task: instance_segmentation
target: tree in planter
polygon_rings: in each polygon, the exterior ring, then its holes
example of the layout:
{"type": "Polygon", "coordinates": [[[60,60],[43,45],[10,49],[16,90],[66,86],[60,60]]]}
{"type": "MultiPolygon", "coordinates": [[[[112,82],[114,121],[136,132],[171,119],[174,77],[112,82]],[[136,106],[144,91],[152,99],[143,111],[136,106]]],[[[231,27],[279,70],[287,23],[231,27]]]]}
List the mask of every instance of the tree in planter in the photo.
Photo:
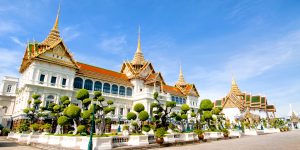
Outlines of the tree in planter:
{"type": "MultiPolygon", "coordinates": [[[[96,134],[99,135],[103,135],[105,131],[105,127],[108,122],[107,118],[106,117],[109,113],[114,111],[115,109],[116,108],[111,105],[113,105],[113,101],[111,100],[106,101],[106,105],[104,102],[105,102],[105,98],[103,97],[101,92],[99,91],[95,91],[94,94],[93,101],[97,102],[96,103],[94,109],[94,105],[91,105],[89,109],[91,113],[94,111],[95,111],[95,117],[97,121],[96,127],[96,134]],[[100,127],[100,130],[97,129],[100,127]]],[[[89,98],[85,96],[85,100],[87,98],[89,98]]]]}
{"type": "Polygon", "coordinates": [[[75,105],[69,105],[66,109],[65,107],[64,114],[64,115],[68,117],[72,120],[73,120],[73,126],[74,128],[73,135],[76,135],[77,133],[77,119],[78,121],[81,114],[81,110],[80,107],[79,107],[75,105]]]}
{"type": "Polygon", "coordinates": [[[82,107],[86,110],[88,106],[91,102],[92,101],[88,100],[89,98],[89,94],[88,90],[84,89],[79,89],[81,90],[78,90],[75,97],[78,98],[76,99],[82,101],[82,107]]]}
{"type": "Polygon", "coordinates": [[[62,133],[64,133],[63,130],[64,132],[63,128],[64,126],[69,124],[69,118],[65,116],[60,116],[58,119],[57,123],[62,127],[60,133],[64,134],[62,133]]]}
{"type": "Polygon", "coordinates": [[[136,105],[135,103],[134,110],[136,112],[129,112],[127,115],[127,119],[132,121],[135,120],[136,120],[136,123],[131,124],[135,127],[135,131],[136,133],[140,133],[142,132],[142,128],[144,125],[144,121],[148,120],[149,116],[148,112],[143,110],[145,109],[145,108],[143,104],[139,103],[137,103],[136,105]],[[138,119],[138,120],[135,119],[139,118],[138,119]],[[137,113],[138,115],[135,114],[137,113]]]}
{"type": "Polygon", "coordinates": [[[133,112],[129,112],[127,115],[127,120],[131,121],[131,125],[134,127],[134,131],[132,132],[136,133],[137,131],[137,125],[136,121],[133,125],[133,120],[136,120],[137,118],[137,117],[136,113],[133,112]]]}
{"type": "Polygon", "coordinates": [[[161,103],[159,99],[158,101],[158,96],[159,96],[158,92],[155,92],[154,94],[154,98],[156,102],[151,104],[150,109],[150,114],[152,118],[152,119],[155,123],[155,129],[163,127],[166,131],[167,130],[169,125],[170,119],[170,115],[169,115],[174,107],[176,107],[176,102],[170,101],[168,101],[164,104],[161,103]],[[154,110],[155,109],[157,110],[154,110]]]}
{"type": "MultiPolygon", "coordinates": [[[[191,109],[191,114],[190,115],[192,119],[195,119],[196,119],[197,116],[194,110],[195,109],[191,109]]],[[[194,130],[195,123],[194,120],[193,120],[192,121],[192,130],[194,130]]]]}
{"type": "MultiPolygon", "coordinates": [[[[205,99],[201,101],[200,106],[198,112],[200,114],[201,118],[201,122],[204,122],[205,121],[208,126],[209,128],[210,126],[210,120],[212,119],[212,115],[211,111],[214,106],[214,104],[210,101],[212,100],[206,99],[205,99]]],[[[199,127],[197,128],[200,129],[202,128],[202,124],[201,123],[197,124],[201,126],[199,127]]]]}
{"type": "Polygon", "coordinates": [[[29,107],[24,109],[23,111],[30,120],[30,124],[34,123],[36,120],[38,115],[37,115],[40,104],[42,103],[40,99],[39,101],[40,95],[36,94],[34,94],[32,95],[33,101],[33,107],[31,107],[31,105],[32,101],[30,99],[28,102],[29,107]]]}

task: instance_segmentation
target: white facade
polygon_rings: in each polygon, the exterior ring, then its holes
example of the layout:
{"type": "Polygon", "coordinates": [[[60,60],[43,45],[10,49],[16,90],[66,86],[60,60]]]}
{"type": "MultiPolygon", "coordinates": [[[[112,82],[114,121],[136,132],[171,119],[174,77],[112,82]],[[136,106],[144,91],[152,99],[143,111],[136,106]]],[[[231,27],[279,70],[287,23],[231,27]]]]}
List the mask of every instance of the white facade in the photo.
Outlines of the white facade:
{"type": "Polygon", "coordinates": [[[10,127],[11,125],[11,116],[12,116],[15,105],[15,101],[18,83],[18,78],[13,77],[5,76],[2,81],[0,85],[0,124],[1,124],[6,127],[10,127]]]}

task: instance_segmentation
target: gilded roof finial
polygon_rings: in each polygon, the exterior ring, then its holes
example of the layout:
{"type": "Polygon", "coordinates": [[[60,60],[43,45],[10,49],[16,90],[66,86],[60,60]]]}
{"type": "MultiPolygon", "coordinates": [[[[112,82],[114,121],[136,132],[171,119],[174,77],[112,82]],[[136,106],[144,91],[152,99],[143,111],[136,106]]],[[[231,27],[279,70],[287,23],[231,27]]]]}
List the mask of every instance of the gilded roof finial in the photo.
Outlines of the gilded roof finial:
{"type": "Polygon", "coordinates": [[[140,27],[139,25],[138,32],[138,38],[137,49],[135,53],[134,57],[132,61],[132,64],[136,65],[140,65],[144,64],[145,60],[141,49],[140,32],[140,27]]]}
{"type": "Polygon", "coordinates": [[[42,44],[46,45],[51,46],[59,40],[60,40],[60,36],[58,28],[59,23],[60,9],[60,3],[58,9],[58,10],[56,18],[54,25],[46,39],[40,44],[42,44]]]}
{"type": "Polygon", "coordinates": [[[53,27],[53,30],[58,30],[59,19],[60,13],[60,3],[58,9],[58,10],[56,18],[55,23],[53,27]]]}
{"type": "Polygon", "coordinates": [[[231,87],[231,92],[236,93],[241,93],[237,84],[235,80],[233,74],[232,76],[232,80],[231,84],[232,82],[231,87]]]}
{"type": "Polygon", "coordinates": [[[179,76],[178,80],[176,84],[179,85],[185,85],[186,83],[184,79],[184,76],[183,76],[181,64],[180,65],[180,69],[179,76]]]}

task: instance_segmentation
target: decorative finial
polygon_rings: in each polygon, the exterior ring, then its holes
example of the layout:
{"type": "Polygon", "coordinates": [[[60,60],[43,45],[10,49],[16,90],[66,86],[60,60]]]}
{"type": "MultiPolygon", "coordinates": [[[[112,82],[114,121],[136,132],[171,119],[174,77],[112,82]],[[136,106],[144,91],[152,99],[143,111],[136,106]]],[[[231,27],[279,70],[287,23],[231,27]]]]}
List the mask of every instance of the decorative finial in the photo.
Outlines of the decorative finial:
{"type": "Polygon", "coordinates": [[[59,19],[60,13],[60,4],[59,2],[58,10],[56,18],[55,23],[53,27],[54,30],[58,30],[59,19]]]}
{"type": "Polygon", "coordinates": [[[184,79],[184,77],[182,71],[182,67],[180,63],[180,69],[179,76],[178,80],[176,84],[179,85],[185,85],[186,83],[184,79]]]}
{"type": "Polygon", "coordinates": [[[141,48],[140,32],[140,25],[138,28],[138,38],[137,49],[135,53],[134,57],[132,61],[132,63],[136,65],[140,65],[144,64],[145,61],[141,48]]]}

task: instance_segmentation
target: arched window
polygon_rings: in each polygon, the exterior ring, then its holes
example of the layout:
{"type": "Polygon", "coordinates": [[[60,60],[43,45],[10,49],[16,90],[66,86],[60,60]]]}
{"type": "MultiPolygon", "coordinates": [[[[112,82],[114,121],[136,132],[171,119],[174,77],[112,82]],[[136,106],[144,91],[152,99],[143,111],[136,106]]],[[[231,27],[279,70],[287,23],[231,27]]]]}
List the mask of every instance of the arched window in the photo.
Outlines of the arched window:
{"type": "Polygon", "coordinates": [[[7,93],[10,93],[11,91],[12,85],[8,85],[7,88],[7,93]]]}
{"type": "Polygon", "coordinates": [[[128,96],[132,96],[132,90],[129,86],[127,89],[127,91],[126,95],[128,96]]]}
{"type": "Polygon", "coordinates": [[[81,77],[77,77],[74,79],[74,83],[73,87],[76,88],[81,89],[83,86],[83,79],[79,78],[81,77]]]}
{"type": "Polygon", "coordinates": [[[50,103],[54,103],[54,96],[52,95],[48,95],[45,102],[45,107],[48,108],[48,106],[50,103]]]}
{"type": "Polygon", "coordinates": [[[94,91],[102,91],[102,83],[98,81],[96,81],[94,85],[94,91]]]}
{"type": "Polygon", "coordinates": [[[112,86],[112,94],[118,94],[118,86],[114,84],[112,86]]]}
{"type": "Polygon", "coordinates": [[[93,81],[89,79],[87,79],[85,80],[84,89],[88,90],[92,90],[93,85],[93,81]]]}
{"type": "Polygon", "coordinates": [[[125,87],[124,86],[120,86],[119,92],[119,96],[120,95],[124,96],[125,94],[125,87]]]}
{"type": "Polygon", "coordinates": [[[103,90],[104,93],[110,93],[110,84],[108,83],[104,83],[103,90]]]}
{"type": "Polygon", "coordinates": [[[3,111],[4,109],[4,114],[8,112],[7,111],[8,107],[6,106],[2,107],[3,111]]]}

